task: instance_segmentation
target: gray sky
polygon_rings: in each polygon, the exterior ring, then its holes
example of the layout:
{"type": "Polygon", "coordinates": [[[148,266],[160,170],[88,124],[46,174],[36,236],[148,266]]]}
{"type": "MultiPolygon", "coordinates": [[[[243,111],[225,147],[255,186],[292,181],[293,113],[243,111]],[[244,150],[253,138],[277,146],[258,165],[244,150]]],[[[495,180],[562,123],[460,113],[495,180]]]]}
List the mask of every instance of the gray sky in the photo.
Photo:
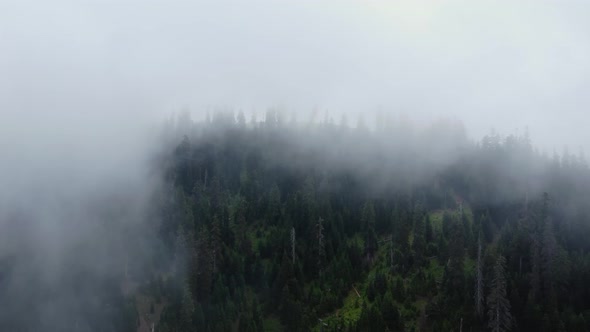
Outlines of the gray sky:
{"type": "Polygon", "coordinates": [[[112,146],[114,140],[126,143],[138,127],[186,107],[197,111],[222,105],[250,111],[277,105],[302,114],[299,118],[307,118],[313,108],[333,113],[383,110],[405,113],[417,118],[445,115],[462,119],[473,136],[479,136],[493,127],[505,133],[529,125],[534,141],[550,150],[554,141],[559,152],[566,143],[572,151],[589,141],[587,108],[590,67],[590,4],[585,1],[412,1],[378,0],[216,1],[142,0],[51,1],[1,0],[0,5],[0,115],[0,149],[18,142],[38,148],[38,141],[55,146],[89,144],[96,149],[112,146]]]}

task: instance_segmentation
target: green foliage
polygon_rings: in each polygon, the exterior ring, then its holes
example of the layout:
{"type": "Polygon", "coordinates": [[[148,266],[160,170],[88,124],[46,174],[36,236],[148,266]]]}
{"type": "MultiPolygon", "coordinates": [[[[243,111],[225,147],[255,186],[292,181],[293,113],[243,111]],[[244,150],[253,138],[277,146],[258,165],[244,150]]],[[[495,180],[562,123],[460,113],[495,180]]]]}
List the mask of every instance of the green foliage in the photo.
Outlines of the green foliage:
{"type": "MultiPolygon", "coordinates": [[[[172,286],[159,291],[168,302],[159,326],[172,330],[305,331],[397,331],[482,330],[488,325],[493,331],[506,331],[517,325],[520,331],[559,330],[583,331],[588,329],[590,247],[579,232],[590,236],[590,227],[573,222],[590,214],[580,200],[563,188],[562,179],[570,174],[558,166],[550,180],[537,185],[555,193],[555,202],[538,193],[523,192],[522,178],[506,179],[515,172],[533,182],[524,170],[547,162],[515,138],[503,143],[492,136],[466,150],[466,155],[447,169],[410,181],[411,174],[400,173],[404,164],[391,163],[392,171],[367,171],[354,162],[331,163],[338,147],[296,145],[287,138],[303,133],[293,128],[283,128],[276,115],[268,114],[268,122],[250,127],[242,120],[221,129],[204,127],[194,140],[184,139],[174,152],[168,173],[175,199],[162,209],[165,219],[158,233],[177,263],[178,269],[170,269],[172,286]],[[292,248],[291,231],[296,233],[296,246],[292,248]]],[[[304,134],[312,140],[337,135],[341,139],[376,143],[362,148],[384,154],[370,132],[338,132],[312,127],[304,134]]],[[[400,149],[393,159],[406,161],[414,156],[400,149]]]]}
{"type": "Polygon", "coordinates": [[[510,331],[512,327],[512,319],[510,303],[507,297],[507,285],[505,273],[505,264],[506,260],[503,256],[499,256],[493,269],[493,277],[491,282],[490,293],[487,298],[488,313],[489,321],[488,326],[492,332],[499,332],[510,331]]]}

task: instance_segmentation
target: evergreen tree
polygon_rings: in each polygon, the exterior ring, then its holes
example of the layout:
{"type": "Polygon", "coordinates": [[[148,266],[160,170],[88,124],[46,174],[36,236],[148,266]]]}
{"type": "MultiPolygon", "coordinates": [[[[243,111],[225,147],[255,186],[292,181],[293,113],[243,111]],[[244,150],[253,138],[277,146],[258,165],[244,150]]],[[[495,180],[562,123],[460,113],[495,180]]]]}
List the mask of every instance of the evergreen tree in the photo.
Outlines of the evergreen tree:
{"type": "Polygon", "coordinates": [[[191,291],[188,283],[184,283],[184,286],[182,290],[181,310],[181,318],[183,329],[188,330],[192,328],[193,322],[193,316],[195,308],[191,291]]]}
{"type": "Polygon", "coordinates": [[[507,297],[507,287],[505,271],[505,259],[503,256],[499,256],[496,261],[493,271],[493,276],[490,287],[490,292],[487,298],[488,312],[488,326],[492,332],[499,332],[510,331],[512,327],[512,320],[510,303],[507,297]]]}
{"type": "Polygon", "coordinates": [[[424,234],[425,240],[427,244],[432,243],[434,240],[434,236],[432,227],[432,223],[430,217],[430,216],[427,212],[424,225],[425,227],[424,234]]]}
{"type": "Polygon", "coordinates": [[[374,207],[372,202],[367,201],[363,208],[361,221],[364,229],[365,229],[365,253],[367,257],[372,258],[374,254],[377,249],[377,238],[375,230],[375,212],[374,207]]]}
{"type": "Polygon", "coordinates": [[[416,257],[415,262],[418,267],[422,266],[426,253],[425,227],[424,217],[421,213],[417,213],[415,219],[414,224],[413,237],[412,248],[416,257]]]}
{"type": "Polygon", "coordinates": [[[323,219],[319,216],[316,226],[317,253],[316,257],[317,261],[318,274],[321,276],[322,272],[324,268],[325,254],[324,229],[323,219]]]}
{"type": "Polygon", "coordinates": [[[475,304],[476,312],[479,317],[482,317],[484,312],[484,278],[483,274],[484,270],[483,265],[482,249],[481,236],[481,232],[478,238],[477,260],[476,265],[475,290],[474,295],[475,293],[475,304]]]}

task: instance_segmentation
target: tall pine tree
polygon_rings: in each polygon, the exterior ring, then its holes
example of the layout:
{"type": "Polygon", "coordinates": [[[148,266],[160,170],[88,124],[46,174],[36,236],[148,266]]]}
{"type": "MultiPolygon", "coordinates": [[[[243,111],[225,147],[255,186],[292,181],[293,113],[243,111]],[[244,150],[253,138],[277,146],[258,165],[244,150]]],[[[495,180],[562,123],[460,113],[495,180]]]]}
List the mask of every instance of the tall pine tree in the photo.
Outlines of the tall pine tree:
{"type": "Polygon", "coordinates": [[[487,298],[488,312],[489,321],[488,325],[492,332],[501,332],[510,331],[512,324],[512,320],[510,303],[507,297],[507,285],[505,273],[505,267],[506,261],[504,257],[500,255],[497,259],[493,271],[493,278],[491,284],[490,293],[487,298]]]}

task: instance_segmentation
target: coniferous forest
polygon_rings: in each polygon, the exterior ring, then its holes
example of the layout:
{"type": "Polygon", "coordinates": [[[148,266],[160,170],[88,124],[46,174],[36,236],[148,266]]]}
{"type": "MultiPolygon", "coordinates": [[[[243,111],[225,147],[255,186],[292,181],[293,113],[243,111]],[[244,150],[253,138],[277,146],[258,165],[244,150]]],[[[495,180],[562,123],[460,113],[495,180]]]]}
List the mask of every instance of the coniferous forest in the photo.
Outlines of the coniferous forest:
{"type": "Polygon", "coordinates": [[[587,157],[590,147],[590,1],[430,0],[116,0],[0,0],[0,332],[498,332],[590,332],[590,165],[587,157]]]}
{"type": "Polygon", "coordinates": [[[153,134],[160,144],[148,161],[152,174],[144,179],[160,179],[146,194],[133,187],[96,196],[71,217],[52,234],[37,224],[29,211],[14,212],[5,219],[0,268],[0,331],[13,331],[503,331],[590,331],[590,205],[590,170],[582,153],[547,153],[537,148],[527,132],[505,136],[492,132],[477,141],[469,137],[460,121],[442,120],[419,126],[404,118],[381,117],[370,126],[362,119],[351,126],[346,118],[305,123],[285,119],[282,113],[270,110],[262,119],[224,112],[194,122],[187,113],[170,120],[153,134]],[[57,239],[47,252],[40,250],[48,237],[57,239]],[[137,194],[146,196],[147,206],[134,204],[137,194]],[[29,230],[41,227],[40,237],[29,230]]]}
{"type": "MultiPolygon", "coordinates": [[[[85,216],[99,216],[85,224],[81,216],[61,229],[82,238],[62,248],[58,270],[48,273],[33,240],[0,258],[0,329],[4,331],[533,331],[590,331],[590,206],[590,171],[583,155],[565,151],[549,155],[537,149],[527,131],[505,137],[493,132],[476,141],[469,137],[460,121],[442,120],[418,127],[405,118],[380,117],[371,127],[362,119],[350,126],[347,119],[305,123],[285,119],[281,112],[268,111],[262,120],[239,113],[218,113],[201,121],[193,121],[187,113],[168,121],[158,133],[161,148],[149,159],[153,176],[160,179],[138,221],[123,222],[133,204],[125,195],[109,194],[92,202],[85,216]]],[[[16,238],[33,225],[24,212],[9,217],[5,239],[16,238]]]]}
{"type": "Polygon", "coordinates": [[[247,120],[243,114],[219,113],[203,122],[193,122],[187,117],[169,123],[163,136],[172,144],[156,159],[166,183],[154,199],[153,208],[158,211],[157,236],[161,246],[138,291],[151,305],[151,317],[158,331],[590,331],[590,219],[590,172],[583,156],[565,151],[548,155],[537,150],[526,131],[519,135],[501,136],[492,132],[477,142],[469,139],[459,121],[442,121],[417,129],[403,119],[381,119],[371,130],[361,122],[350,127],[345,119],[304,125],[286,120],[278,113],[270,110],[263,120],[247,120]]]}
{"type": "Polygon", "coordinates": [[[0,0],[0,332],[520,332],[590,332],[590,165],[586,156],[590,151],[590,1],[276,0],[83,0],[0,0]]]}

